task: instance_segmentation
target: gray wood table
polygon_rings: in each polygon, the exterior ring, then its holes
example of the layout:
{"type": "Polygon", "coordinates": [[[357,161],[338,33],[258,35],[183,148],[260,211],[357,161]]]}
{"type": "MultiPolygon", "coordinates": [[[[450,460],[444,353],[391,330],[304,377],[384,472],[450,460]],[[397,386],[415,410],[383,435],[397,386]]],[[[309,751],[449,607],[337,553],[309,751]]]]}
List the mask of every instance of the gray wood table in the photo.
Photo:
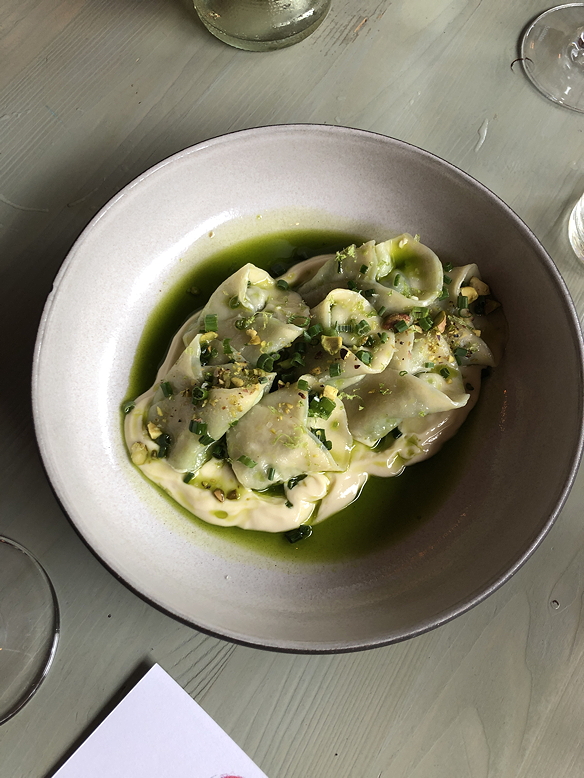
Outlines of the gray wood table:
{"type": "Polygon", "coordinates": [[[584,480],[579,478],[553,530],[532,558],[509,583],[472,611],[439,629],[409,642],[363,653],[332,656],[299,656],[262,652],[206,636],[157,611],[118,582],[80,541],[55,499],[37,454],[29,401],[32,348],[42,307],[61,262],[84,226],[118,190],[151,165],[186,146],[233,130],[276,123],[309,122],[345,125],[379,132],[416,144],[461,167],[499,195],[526,221],[548,250],[568,284],[580,313],[584,312],[584,271],[567,242],[567,213],[584,189],[584,116],[553,105],[535,91],[514,61],[521,28],[547,5],[531,0],[334,0],[329,17],[314,35],[296,47],[264,54],[243,53],[218,42],[206,32],[185,0],[2,0],[0,22],[0,240],[3,371],[0,387],[5,424],[0,456],[0,529],[34,551],[51,575],[62,609],[62,637],[54,666],[38,693],[22,712],[0,728],[0,778],[37,778],[49,774],[154,662],[159,662],[272,778],[463,778],[572,778],[583,774],[584,642],[581,614],[584,585],[584,480]]]}

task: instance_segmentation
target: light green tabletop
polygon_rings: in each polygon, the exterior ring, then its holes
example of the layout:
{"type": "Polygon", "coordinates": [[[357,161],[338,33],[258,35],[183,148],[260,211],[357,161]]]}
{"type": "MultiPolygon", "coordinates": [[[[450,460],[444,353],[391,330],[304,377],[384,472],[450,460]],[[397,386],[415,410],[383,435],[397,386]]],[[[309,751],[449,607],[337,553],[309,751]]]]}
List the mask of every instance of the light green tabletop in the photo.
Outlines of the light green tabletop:
{"type": "Polygon", "coordinates": [[[523,218],[550,252],[583,313],[584,271],[567,242],[567,213],[584,189],[584,117],[544,100],[513,62],[521,29],[547,5],[529,0],[334,0],[329,17],[312,37],[292,48],[261,54],[241,52],[218,42],[205,31],[186,0],[4,0],[0,22],[0,260],[2,264],[3,434],[0,530],[30,548],[45,565],[55,585],[62,611],[62,636],[53,669],[33,700],[0,730],[0,778],[41,778],[52,770],[154,661],[168,671],[272,778],[572,778],[582,773],[584,702],[584,634],[580,620],[584,587],[584,484],[580,477],[552,532],[523,569],[497,593],[456,621],[410,642],[362,653],[332,656],[281,655],[238,646],[202,634],[163,615],[119,583],[86,548],[65,517],[46,478],[36,449],[29,398],[32,349],[39,317],[54,276],[76,237],[98,210],[126,183],[170,154],[205,139],[241,128],[292,122],[337,124],[371,130],[411,142],[452,162],[492,189],[523,218]]]}

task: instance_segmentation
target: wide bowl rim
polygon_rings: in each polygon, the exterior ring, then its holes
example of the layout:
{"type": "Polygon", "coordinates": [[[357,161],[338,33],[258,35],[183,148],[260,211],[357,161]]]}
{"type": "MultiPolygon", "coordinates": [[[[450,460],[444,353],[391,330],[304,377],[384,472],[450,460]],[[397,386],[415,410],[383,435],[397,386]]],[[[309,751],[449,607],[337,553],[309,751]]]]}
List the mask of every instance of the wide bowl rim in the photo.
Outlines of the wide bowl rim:
{"type": "Polygon", "coordinates": [[[136,177],[111,198],[87,224],[69,250],[56,275],[41,316],[34,349],[31,386],[34,428],[41,460],[52,490],[74,530],[94,556],[121,582],[144,601],[182,623],[214,637],[250,647],[286,653],[313,654],[347,653],[395,644],[423,634],[447,623],[478,605],[512,578],[538,548],[554,524],[568,497],[576,476],[584,448],[584,340],[577,312],[565,282],[551,257],[526,223],[495,193],[479,181],[452,163],[411,143],[372,131],[335,125],[291,123],[269,125],[230,132],[204,140],[183,149],[153,165],[136,177]],[[451,606],[447,613],[417,628],[386,639],[348,642],[344,645],[307,645],[289,641],[284,645],[217,631],[175,613],[172,608],[156,600],[154,596],[138,589],[110,564],[85,536],[81,527],[61,497],[59,476],[52,468],[46,452],[47,443],[42,432],[39,402],[40,380],[40,359],[44,341],[62,282],[74,264],[78,253],[105,216],[134,189],[163,169],[197,153],[242,139],[283,134],[290,132],[367,139],[403,149],[445,168],[484,194],[499,207],[533,246],[548,275],[563,299],[572,337],[578,353],[579,423],[578,436],[555,508],[529,545],[504,572],[475,594],[451,606]]]}

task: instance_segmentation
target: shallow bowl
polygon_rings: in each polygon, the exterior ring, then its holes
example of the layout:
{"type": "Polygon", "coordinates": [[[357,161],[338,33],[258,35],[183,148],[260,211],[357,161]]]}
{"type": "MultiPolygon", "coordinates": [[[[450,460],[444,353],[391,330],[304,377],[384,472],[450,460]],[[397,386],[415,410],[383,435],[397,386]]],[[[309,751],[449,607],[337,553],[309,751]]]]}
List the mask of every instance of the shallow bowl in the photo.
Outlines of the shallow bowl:
{"type": "Polygon", "coordinates": [[[79,238],[60,270],[42,317],[35,354],[33,393],[35,423],[41,453],[54,488],[76,529],[108,568],[141,595],[173,615],[205,631],[256,646],[294,651],[331,652],[368,648],[406,639],[442,624],[475,605],[506,581],[538,546],[558,514],[573,479],[582,448],[582,342],[572,303],[556,268],[533,234],[501,200],[460,170],[422,150],[383,136],[345,128],[301,125],[254,129],[210,140],[175,155],[140,176],[104,207],[79,238]],[[469,422],[462,464],[452,468],[444,494],[426,518],[365,555],[324,562],[301,562],[292,555],[275,558],[190,521],[143,479],[128,459],[122,438],[119,411],[142,332],[161,296],[196,264],[234,242],[284,229],[342,230],[380,240],[402,232],[419,233],[444,261],[477,262],[504,308],[510,331],[504,359],[488,381],[469,422]]]}

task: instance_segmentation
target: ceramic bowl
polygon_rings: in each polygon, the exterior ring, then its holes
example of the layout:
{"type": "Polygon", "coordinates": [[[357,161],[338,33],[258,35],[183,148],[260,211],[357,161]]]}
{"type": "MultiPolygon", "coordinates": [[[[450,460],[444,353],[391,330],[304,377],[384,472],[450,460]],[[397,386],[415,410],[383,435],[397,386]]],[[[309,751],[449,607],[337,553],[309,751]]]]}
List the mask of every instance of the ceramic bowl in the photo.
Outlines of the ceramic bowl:
{"type": "Polygon", "coordinates": [[[571,485],[582,448],[582,343],[572,303],[556,268],[533,234],[503,202],[462,171],[422,150],[384,136],[338,127],[299,125],[248,130],[198,144],[155,166],[119,193],[89,224],[62,265],[42,318],[35,355],[33,392],[36,432],[48,475],[75,528],[108,568],[142,596],[174,616],[210,633],[256,646],[293,651],[330,652],[369,648],[416,636],[468,610],[507,580],[537,547],[555,519],[571,485]],[[419,233],[444,261],[477,262],[503,306],[510,330],[504,359],[491,376],[468,423],[464,457],[448,478],[446,493],[423,520],[365,554],[334,561],[299,562],[294,556],[273,558],[246,543],[238,544],[189,520],[149,484],[129,462],[122,438],[119,411],[141,334],[161,295],[196,263],[242,238],[293,228],[338,229],[380,240],[402,232],[419,233]]]}

